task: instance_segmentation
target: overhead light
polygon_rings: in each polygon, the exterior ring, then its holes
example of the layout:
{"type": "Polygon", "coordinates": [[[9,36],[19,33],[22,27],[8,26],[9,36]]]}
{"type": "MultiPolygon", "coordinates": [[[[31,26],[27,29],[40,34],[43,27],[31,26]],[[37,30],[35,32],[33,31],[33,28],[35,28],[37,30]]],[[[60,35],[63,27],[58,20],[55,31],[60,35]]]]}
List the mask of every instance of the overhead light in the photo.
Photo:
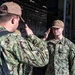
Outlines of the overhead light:
{"type": "Polygon", "coordinates": [[[38,12],[36,9],[35,12],[38,12]]]}
{"type": "Polygon", "coordinates": [[[42,7],[47,8],[47,7],[43,5],[42,7]]]}
{"type": "Polygon", "coordinates": [[[31,0],[30,1],[30,2],[35,3],[35,1],[31,0]]]}

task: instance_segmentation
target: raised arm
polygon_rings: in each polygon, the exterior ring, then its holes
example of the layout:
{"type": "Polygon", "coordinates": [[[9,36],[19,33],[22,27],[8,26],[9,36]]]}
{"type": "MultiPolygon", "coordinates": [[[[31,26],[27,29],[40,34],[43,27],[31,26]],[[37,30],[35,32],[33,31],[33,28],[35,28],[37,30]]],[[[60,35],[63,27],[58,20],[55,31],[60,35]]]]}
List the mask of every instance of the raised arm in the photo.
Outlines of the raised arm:
{"type": "Polygon", "coordinates": [[[44,37],[41,39],[46,40],[47,39],[50,32],[50,28],[48,28],[48,29],[45,33],[44,37]]]}
{"type": "MultiPolygon", "coordinates": [[[[37,37],[37,36],[34,35],[32,30],[29,28],[27,24],[25,26],[25,30],[28,37],[26,40],[26,46],[27,44],[26,48],[24,47],[23,48],[25,49],[23,49],[25,53],[26,54],[22,54],[24,55],[23,58],[23,59],[20,60],[24,62],[25,60],[25,63],[38,67],[41,66],[45,66],[49,61],[49,53],[47,49],[47,45],[46,42],[45,42],[37,37]]],[[[24,45],[24,43],[22,43],[23,47],[24,45]]]]}

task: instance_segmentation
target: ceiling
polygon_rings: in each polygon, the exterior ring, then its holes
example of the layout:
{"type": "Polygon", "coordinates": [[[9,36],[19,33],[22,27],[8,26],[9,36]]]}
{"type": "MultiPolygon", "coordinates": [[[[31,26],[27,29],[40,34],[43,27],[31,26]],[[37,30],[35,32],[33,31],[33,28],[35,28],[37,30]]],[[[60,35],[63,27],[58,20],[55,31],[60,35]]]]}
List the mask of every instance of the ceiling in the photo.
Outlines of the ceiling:
{"type": "Polygon", "coordinates": [[[12,1],[16,2],[21,5],[22,8],[25,9],[23,8],[34,9],[42,12],[46,12],[47,8],[47,1],[45,0],[0,0],[0,4],[7,1],[12,1]]]}

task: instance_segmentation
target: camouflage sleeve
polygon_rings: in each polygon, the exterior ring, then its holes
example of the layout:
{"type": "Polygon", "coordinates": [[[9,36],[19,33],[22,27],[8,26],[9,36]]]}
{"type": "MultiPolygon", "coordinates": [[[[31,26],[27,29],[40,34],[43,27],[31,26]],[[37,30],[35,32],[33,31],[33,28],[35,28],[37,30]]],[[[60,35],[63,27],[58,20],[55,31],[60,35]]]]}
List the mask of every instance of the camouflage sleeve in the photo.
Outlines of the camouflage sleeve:
{"type": "Polygon", "coordinates": [[[69,75],[75,75],[75,44],[71,43],[70,46],[70,56],[69,54],[70,60],[70,67],[69,65],[71,72],[71,74],[69,75]]]}
{"type": "MultiPolygon", "coordinates": [[[[22,57],[22,58],[19,58],[19,61],[38,67],[45,66],[48,62],[49,61],[49,54],[48,53],[49,53],[47,49],[47,44],[44,41],[35,36],[35,35],[31,35],[26,39],[26,42],[24,42],[22,41],[20,42],[20,45],[22,49],[21,52],[19,52],[21,56],[19,56],[19,57],[22,57]]],[[[25,39],[24,39],[25,40],[25,39]]],[[[18,57],[18,56],[17,57],[18,57]]]]}

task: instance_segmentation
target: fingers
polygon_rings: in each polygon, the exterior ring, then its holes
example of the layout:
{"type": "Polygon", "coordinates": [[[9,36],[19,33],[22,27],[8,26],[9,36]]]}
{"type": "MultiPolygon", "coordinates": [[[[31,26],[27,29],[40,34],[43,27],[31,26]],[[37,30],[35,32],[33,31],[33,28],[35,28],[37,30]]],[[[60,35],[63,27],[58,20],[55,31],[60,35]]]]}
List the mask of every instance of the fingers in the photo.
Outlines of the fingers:
{"type": "Polygon", "coordinates": [[[48,30],[44,33],[48,35],[50,32],[50,28],[48,28],[48,30]]]}
{"type": "Polygon", "coordinates": [[[47,32],[50,33],[50,27],[47,32]]]}
{"type": "Polygon", "coordinates": [[[33,34],[33,31],[29,28],[27,24],[25,24],[25,30],[28,37],[30,34],[33,34]]]}
{"type": "Polygon", "coordinates": [[[29,25],[25,24],[25,28],[28,28],[28,26],[29,25]]]}

